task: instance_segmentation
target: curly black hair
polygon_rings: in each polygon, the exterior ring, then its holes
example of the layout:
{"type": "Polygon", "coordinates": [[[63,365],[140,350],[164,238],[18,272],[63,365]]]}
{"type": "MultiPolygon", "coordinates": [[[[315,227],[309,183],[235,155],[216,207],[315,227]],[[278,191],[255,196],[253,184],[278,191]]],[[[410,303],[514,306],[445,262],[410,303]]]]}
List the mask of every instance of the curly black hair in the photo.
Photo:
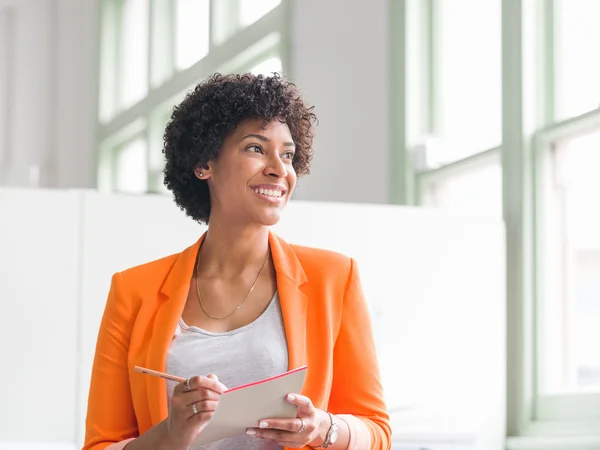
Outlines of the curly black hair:
{"type": "Polygon", "coordinates": [[[317,120],[313,110],[304,103],[296,86],[275,73],[271,76],[246,74],[226,75],[216,74],[196,86],[173,111],[165,130],[163,152],[166,159],[164,171],[164,185],[174,193],[174,201],[188,216],[201,223],[208,223],[211,209],[208,183],[194,176],[194,170],[199,167],[205,167],[207,163],[217,157],[224,140],[242,120],[258,118],[267,121],[277,119],[287,124],[296,147],[292,165],[299,176],[310,173],[314,130],[317,120]]]}

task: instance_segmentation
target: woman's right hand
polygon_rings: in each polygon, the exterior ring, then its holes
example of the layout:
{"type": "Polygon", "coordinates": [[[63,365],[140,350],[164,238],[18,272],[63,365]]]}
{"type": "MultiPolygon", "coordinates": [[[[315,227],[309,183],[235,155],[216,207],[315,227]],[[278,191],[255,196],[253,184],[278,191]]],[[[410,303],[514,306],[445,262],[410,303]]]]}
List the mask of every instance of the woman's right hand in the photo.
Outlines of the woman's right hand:
{"type": "Polygon", "coordinates": [[[167,442],[176,449],[186,448],[191,444],[202,430],[215,411],[220,397],[227,389],[218,379],[216,375],[209,375],[189,378],[189,391],[185,382],[177,384],[174,389],[170,405],[169,416],[166,421],[167,442]]]}

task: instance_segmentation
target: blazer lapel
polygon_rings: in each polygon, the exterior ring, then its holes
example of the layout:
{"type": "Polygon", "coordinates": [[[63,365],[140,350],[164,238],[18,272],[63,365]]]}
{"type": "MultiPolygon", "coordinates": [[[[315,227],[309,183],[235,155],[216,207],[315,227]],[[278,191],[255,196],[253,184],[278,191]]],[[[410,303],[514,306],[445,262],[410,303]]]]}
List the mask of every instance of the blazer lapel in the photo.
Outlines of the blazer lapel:
{"type": "MultiPolygon", "coordinates": [[[[186,301],[198,251],[204,236],[204,234],[195,244],[180,253],[165,281],[160,292],[168,298],[157,310],[147,353],[146,363],[148,368],[162,372],[166,372],[166,356],[186,301]]],[[[166,391],[166,381],[158,377],[146,376],[146,382],[150,413],[153,426],[168,417],[168,405],[166,391]]]]}
{"type": "Polygon", "coordinates": [[[307,281],[306,275],[292,247],[283,240],[270,232],[269,237],[270,247],[276,272],[277,285],[286,335],[289,357],[289,370],[297,368],[306,364],[306,323],[308,298],[301,288],[307,281]]]}

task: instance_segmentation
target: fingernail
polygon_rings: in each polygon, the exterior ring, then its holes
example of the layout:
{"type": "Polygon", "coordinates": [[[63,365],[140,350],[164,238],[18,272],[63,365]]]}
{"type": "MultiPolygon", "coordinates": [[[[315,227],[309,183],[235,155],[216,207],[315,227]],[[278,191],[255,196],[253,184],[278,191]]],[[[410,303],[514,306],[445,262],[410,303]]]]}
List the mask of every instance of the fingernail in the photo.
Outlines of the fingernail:
{"type": "Polygon", "coordinates": [[[259,423],[259,428],[266,428],[268,427],[268,423],[264,421],[263,421],[259,423]]]}
{"type": "Polygon", "coordinates": [[[246,434],[250,435],[254,435],[257,433],[252,429],[247,429],[246,432],[246,434]]]}
{"type": "Polygon", "coordinates": [[[287,397],[288,401],[293,401],[295,399],[294,395],[290,394],[289,393],[287,397]]]}

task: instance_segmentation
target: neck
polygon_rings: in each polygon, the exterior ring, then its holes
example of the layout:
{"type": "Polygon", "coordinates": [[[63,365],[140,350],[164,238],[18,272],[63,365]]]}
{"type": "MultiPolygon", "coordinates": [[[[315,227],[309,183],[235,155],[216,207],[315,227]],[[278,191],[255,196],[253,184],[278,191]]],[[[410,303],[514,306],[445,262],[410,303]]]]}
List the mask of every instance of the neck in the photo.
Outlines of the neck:
{"type": "Polygon", "coordinates": [[[269,250],[268,237],[270,232],[266,226],[241,227],[233,225],[231,220],[226,224],[212,218],[199,253],[199,263],[204,273],[217,273],[224,277],[237,276],[247,268],[254,268],[263,264],[269,250]]]}

